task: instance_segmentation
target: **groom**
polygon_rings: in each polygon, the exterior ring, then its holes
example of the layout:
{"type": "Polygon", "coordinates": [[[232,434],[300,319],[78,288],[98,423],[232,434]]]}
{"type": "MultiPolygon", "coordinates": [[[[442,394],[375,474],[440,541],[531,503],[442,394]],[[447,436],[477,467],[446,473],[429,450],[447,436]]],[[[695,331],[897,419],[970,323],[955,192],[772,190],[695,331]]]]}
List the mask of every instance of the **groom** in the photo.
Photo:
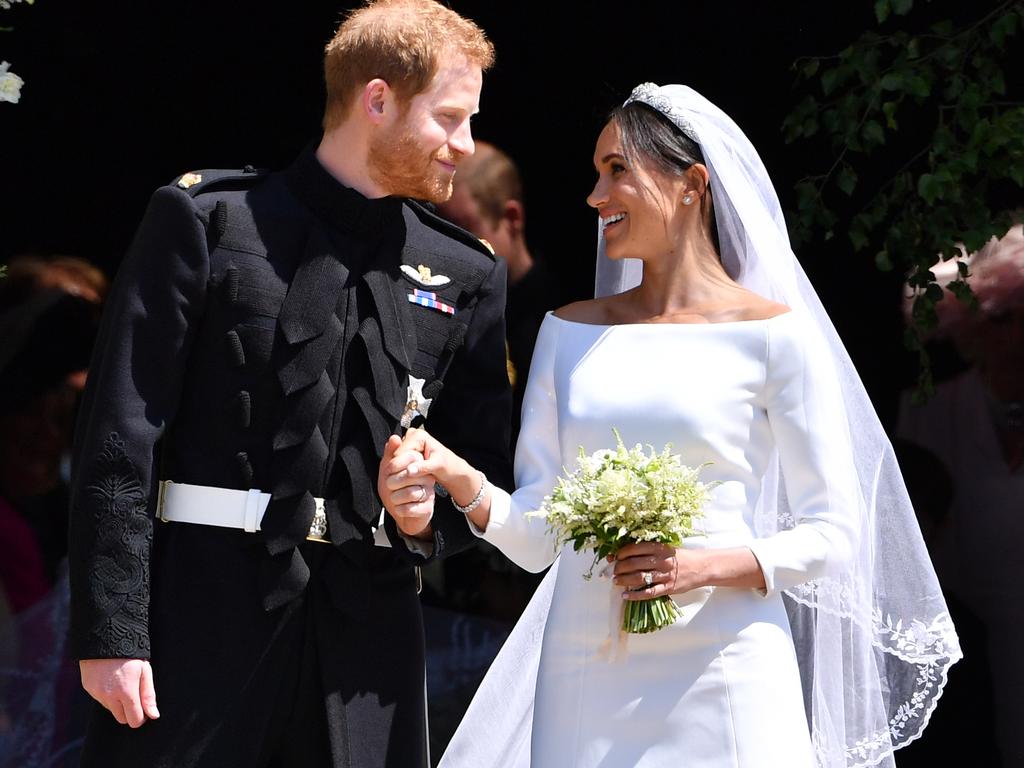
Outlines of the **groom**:
{"type": "Polygon", "coordinates": [[[408,768],[425,764],[423,640],[414,566],[466,546],[473,537],[449,501],[422,494],[433,509],[431,527],[405,537],[382,512],[373,481],[386,437],[426,418],[430,428],[500,483],[509,482],[509,394],[504,353],[505,268],[478,241],[413,200],[444,201],[459,160],[474,151],[469,125],[494,50],[477,26],[432,0],[378,0],[349,15],[325,50],[327,101],[322,140],[282,173],[204,171],[191,173],[156,192],[118,276],[92,365],[76,441],[71,518],[72,653],[80,662],[83,686],[97,702],[83,749],[82,766],[307,766],[408,768]]]}

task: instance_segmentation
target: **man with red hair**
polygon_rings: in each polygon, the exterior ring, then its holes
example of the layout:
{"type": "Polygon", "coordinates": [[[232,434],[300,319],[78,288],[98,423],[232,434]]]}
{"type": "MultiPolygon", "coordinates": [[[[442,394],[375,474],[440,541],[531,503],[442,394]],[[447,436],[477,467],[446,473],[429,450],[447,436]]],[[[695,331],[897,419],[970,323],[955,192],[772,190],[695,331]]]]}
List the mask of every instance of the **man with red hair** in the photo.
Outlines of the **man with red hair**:
{"type": "Polygon", "coordinates": [[[322,139],[282,173],[203,171],[187,174],[155,194],[116,283],[91,371],[77,439],[71,523],[72,651],[81,662],[83,684],[98,705],[83,752],[82,766],[260,766],[405,767],[425,765],[422,620],[416,592],[416,566],[470,544],[471,534],[450,500],[424,488],[422,527],[404,535],[382,514],[373,479],[387,436],[424,420],[502,484],[509,483],[509,393],[504,361],[505,268],[475,238],[439,218],[416,200],[445,201],[458,163],[475,150],[469,127],[494,50],[477,26],[432,0],[377,0],[349,15],[325,50],[327,100],[322,139]]]}

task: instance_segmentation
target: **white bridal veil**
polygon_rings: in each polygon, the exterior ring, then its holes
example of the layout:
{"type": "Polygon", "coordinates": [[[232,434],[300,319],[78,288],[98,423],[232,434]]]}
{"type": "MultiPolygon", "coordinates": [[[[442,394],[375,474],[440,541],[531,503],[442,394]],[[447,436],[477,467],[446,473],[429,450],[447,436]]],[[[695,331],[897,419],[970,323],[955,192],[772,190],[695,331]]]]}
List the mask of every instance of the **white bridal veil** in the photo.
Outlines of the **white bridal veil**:
{"type": "MultiPolygon", "coordinates": [[[[835,409],[845,409],[859,494],[859,542],[852,567],[840,575],[812,581],[785,592],[800,667],[807,715],[818,765],[824,768],[894,767],[893,751],[920,736],[945,685],[947,671],[962,653],[890,444],[847,353],[816,294],[792,251],[778,198],[758,154],[737,125],[717,107],[687,86],[642,84],[628,98],[657,109],[700,146],[706,161],[724,265],[733,278],[754,292],[787,305],[805,317],[808,333],[819,333],[832,353],[817,363],[835,372],[843,394],[835,409]]],[[[555,574],[549,573],[488,673],[442,761],[443,768],[528,768],[535,678],[555,574]]],[[[756,535],[764,537],[793,526],[776,454],[765,477],[755,516],[756,535]]],[[[607,260],[599,247],[596,294],[613,294],[639,284],[640,262],[607,260]]],[[[836,471],[851,471],[848,457],[837,460],[836,471]]]]}

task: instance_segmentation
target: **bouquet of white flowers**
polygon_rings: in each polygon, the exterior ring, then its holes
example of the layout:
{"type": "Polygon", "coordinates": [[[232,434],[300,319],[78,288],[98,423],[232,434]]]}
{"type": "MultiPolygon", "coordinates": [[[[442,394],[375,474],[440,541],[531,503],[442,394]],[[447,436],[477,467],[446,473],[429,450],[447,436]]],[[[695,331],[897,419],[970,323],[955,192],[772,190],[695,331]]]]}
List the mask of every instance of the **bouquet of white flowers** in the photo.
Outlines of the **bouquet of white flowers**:
{"type": "MultiPolygon", "coordinates": [[[[571,541],[575,550],[589,549],[595,552],[595,560],[585,578],[590,578],[597,562],[630,543],[656,542],[679,547],[683,538],[693,534],[692,521],[701,514],[709,492],[718,483],[702,483],[696,478],[704,465],[695,468],[687,467],[668,445],[658,454],[651,445],[647,454],[639,444],[628,450],[615,429],[617,448],[599,450],[587,457],[581,446],[576,471],[559,478],[556,488],[544,500],[541,509],[528,514],[544,518],[557,539],[557,549],[571,541]]],[[[625,602],[622,629],[630,633],[647,633],[672,624],[679,616],[678,608],[668,595],[648,600],[625,602]]]]}

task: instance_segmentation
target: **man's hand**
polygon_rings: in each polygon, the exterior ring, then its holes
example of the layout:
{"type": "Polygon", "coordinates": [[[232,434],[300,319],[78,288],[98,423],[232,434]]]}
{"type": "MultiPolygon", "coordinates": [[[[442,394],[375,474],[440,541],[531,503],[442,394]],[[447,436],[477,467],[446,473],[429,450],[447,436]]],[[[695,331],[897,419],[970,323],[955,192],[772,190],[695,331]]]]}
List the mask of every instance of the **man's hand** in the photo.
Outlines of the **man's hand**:
{"type": "Polygon", "coordinates": [[[386,443],[378,474],[378,493],[387,511],[394,519],[400,531],[407,536],[425,539],[432,538],[431,521],[434,508],[435,492],[433,476],[408,472],[409,465],[418,466],[423,460],[423,455],[419,450],[407,448],[407,442],[393,435],[386,443]]]}
{"type": "Polygon", "coordinates": [[[138,659],[90,659],[80,661],[82,685],[88,694],[110,711],[119,723],[138,729],[147,719],[156,719],[160,716],[157,707],[151,664],[147,661],[138,659]]]}
{"type": "MultiPolygon", "coordinates": [[[[420,525],[427,526],[433,512],[434,484],[439,483],[446,488],[453,501],[468,505],[478,492],[487,488],[481,486],[481,473],[423,429],[415,428],[407,431],[403,439],[392,436],[386,444],[378,475],[378,491],[387,508],[406,535],[420,535],[408,532],[420,525]],[[403,520],[408,527],[403,527],[403,520]]],[[[490,504],[489,494],[485,494],[480,503],[469,515],[470,520],[478,529],[486,531],[489,522],[490,504]]]]}

